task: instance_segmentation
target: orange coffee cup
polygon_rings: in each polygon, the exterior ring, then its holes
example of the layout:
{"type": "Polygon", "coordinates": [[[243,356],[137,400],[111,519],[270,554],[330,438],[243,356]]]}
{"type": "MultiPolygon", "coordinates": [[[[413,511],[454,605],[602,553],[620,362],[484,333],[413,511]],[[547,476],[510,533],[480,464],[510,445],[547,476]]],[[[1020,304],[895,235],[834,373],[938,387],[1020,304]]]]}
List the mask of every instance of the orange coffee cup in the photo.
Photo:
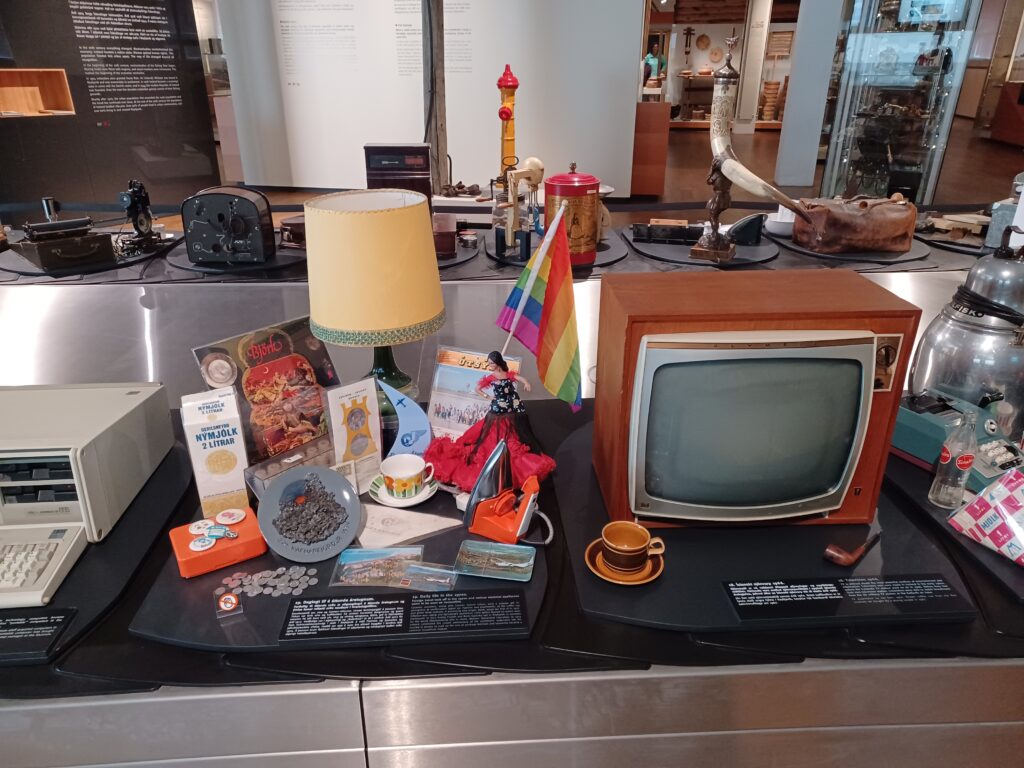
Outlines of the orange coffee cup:
{"type": "Polygon", "coordinates": [[[652,537],[647,529],[636,523],[629,521],[614,521],[605,525],[602,531],[602,559],[607,566],[614,570],[627,573],[640,571],[645,567],[650,556],[663,554],[666,546],[660,537],[652,537]]]}

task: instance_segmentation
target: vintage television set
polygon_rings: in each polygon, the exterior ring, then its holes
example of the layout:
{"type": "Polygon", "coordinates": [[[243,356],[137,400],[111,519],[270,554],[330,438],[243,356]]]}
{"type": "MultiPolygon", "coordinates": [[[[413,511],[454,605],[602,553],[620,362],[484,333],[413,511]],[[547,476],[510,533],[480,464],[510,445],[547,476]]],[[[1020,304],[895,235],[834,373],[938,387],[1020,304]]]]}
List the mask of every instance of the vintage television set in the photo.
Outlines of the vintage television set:
{"type": "Polygon", "coordinates": [[[604,275],[601,290],[593,450],[593,463],[609,516],[653,525],[691,521],[718,523],[756,522],[865,523],[873,520],[920,310],[854,272],[843,270],[604,275]]]}

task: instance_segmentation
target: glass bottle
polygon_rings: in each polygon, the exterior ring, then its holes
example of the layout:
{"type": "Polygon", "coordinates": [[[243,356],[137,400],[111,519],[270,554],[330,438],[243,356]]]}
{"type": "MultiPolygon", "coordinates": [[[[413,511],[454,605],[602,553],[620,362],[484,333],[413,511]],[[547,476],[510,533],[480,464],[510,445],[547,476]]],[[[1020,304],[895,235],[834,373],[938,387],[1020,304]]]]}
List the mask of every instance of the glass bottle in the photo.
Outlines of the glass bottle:
{"type": "Polygon", "coordinates": [[[930,502],[943,508],[954,509],[961,506],[968,476],[977,451],[976,426],[977,415],[973,410],[963,413],[959,424],[946,441],[941,449],[935,477],[928,495],[930,502]]]}

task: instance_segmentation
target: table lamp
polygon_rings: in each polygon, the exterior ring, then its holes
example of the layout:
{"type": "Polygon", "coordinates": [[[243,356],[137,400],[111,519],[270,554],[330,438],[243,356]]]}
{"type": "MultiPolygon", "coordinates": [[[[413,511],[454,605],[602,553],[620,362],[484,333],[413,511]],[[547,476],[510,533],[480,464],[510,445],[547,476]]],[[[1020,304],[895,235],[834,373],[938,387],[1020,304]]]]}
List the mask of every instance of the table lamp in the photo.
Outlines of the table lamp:
{"type": "Polygon", "coordinates": [[[393,189],[373,189],[328,194],[311,199],[304,204],[311,330],[319,340],[343,346],[374,348],[372,375],[412,397],[418,396],[412,378],[398,368],[390,345],[417,341],[438,331],[446,321],[427,198],[418,192],[393,189]]]}

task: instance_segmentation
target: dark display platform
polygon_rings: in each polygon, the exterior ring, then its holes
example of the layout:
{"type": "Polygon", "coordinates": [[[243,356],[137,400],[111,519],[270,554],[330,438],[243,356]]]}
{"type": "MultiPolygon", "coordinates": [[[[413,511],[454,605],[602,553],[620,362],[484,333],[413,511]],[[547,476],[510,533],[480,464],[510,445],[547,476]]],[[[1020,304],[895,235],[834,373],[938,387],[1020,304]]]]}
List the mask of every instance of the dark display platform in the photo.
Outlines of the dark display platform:
{"type": "MultiPolygon", "coordinates": [[[[595,263],[591,265],[573,265],[574,272],[586,271],[591,269],[608,267],[621,261],[629,255],[629,250],[623,243],[609,234],[597,244],[595,263]]],[[[528,262],[498,258],[495,249],[495,231],[492,229],[483,231],[479,235],[483,242],[487,257],[503,267],[515,267],[524,268],[528,262]]],[[[531,255],[543,238],[535,234],[533,240],[531,251],[531,255]]]]}
{"type": "Polygon", "coordinates": [[[64,613],[68,620],[52,639],[29,648],[17,640],[0,639],[0,665],[35,664],[46,662],[63,653],[109,610],[130,582],[192,481],[192,473],[186,447],[176,443],[106,538],[101,542],[88,545],[47,606],[0,610],[0,621],[7,617],[48,617],[64,613]]]}
{"type": "MultiPolygon", "coordinates": [[[[246,652],[387,645],[424,642],[528,637],[538,614],[547,585],[547,570],[543,553],[537,555],[531,580],[525,583],[460,575],[452,592],[420,592],[382,587],[330,587],[335,559],[305,565],[316,570],[317,584],[306,589],[300,598],[241,595],[242,613],[218,619],[214,591],[234,572],[252,573],[295,565],[269,551],[261,557],[190,579],[182,579],[173,558],[168,558],[130,627],[132,634],[148,639],[202,650],[228,652],[246,652]],[[386,627],[377,625],[372,617],[387,612],[403,612],[402,620],[386,627]],[[366,612],[368,623],[354,622],[353,615],[366,612]],[[438,624],[441,616],[448,616],[451,623],[438,624]]],[[[453,564],[463,541],[472,537],[460,526],[423,540],[423,562],[453,564]]],[[[416,509],[461,519],[450,494],[440,493],[416,509]]]]}
{"type": "Polygon", "coordinates": [[[63,698],[128,693],[141,693],[156,690],[158,686],[138,681],[123,681],[106,678],[80,678],[61,674],[48,665],[6,667],[0,676],[0,698],[31,700],[36,699],[59,697],[63,698]]]}
{"type": "Polygon", "coordinates": [[[392,657],[387,648],[346,648],[336,650],[294,651],[282,651],[258,653],[230,653],[223,657],[224,663],[229,669],[241,672],[307,675],[330,679],[374,680],[400,677],[404,679],[450,676],[483,675],[490,671],[457,667],[449,667],[392,657]]]}
{"type": "Polygon", "coordinates": [[[438,258],[437,262],[439,270],[443,270],[458,266],[467,262],[474,258],[479,254],[480,246],[478,245],[470,247],[466,247],[459,245],[456,250],[455,256],[448,258],[438,258]]]}
{"type": "Polygon", "coordinates": [[[666,547],[664,575],[647,585],[626,587],[606,583],[589,572],[581,555],[608,519],[590,462],[592,424],[578,430],[565,441],[556,457],[559,467],[555,485],[581,606],[586,614],[656,628],[695,632],[755,629],[793,629],[870,624],[970,621],[976,615],[967,589],[950,563],[906,518],[888,496],[882,496],[876,525],[884,531],[881,540],[852,571],[828,562],[821,555],[831,542],[850,550],[867,538],[868,526],[769,526],[734,528],[705,527],[658,529],[666,547]]]}
{"type": "Polygon", "coordinates": [[[189,261],[187,249],[183,247],[172,250],[167,256],[166,260],[169,266],[189,272],[212,275],[249,275],[261,273],[273,273],[304,264],[307,259],[306,251],[301,249],[287,248],[278,248],[274,257],[262,263],[216,264],[196,264],[189,261]]]}
{"type": "Polygon", "coordinates": [[[795,244],[791,238],[773,235],[765,231],[764,236],[781,246],[795,253],[814,259],[820,259],[827,262],[857,262],[884,265],[904,264],[925,259],[930,255],[930,248],[919,240],[913,238],[910,250],[903,253],[883,252],[864,252],[829,254],[819,253],[795,244]]]}
{"type": "Polygon", "coordinates": [[[950,510],[940,508],[927,501],[927,493],[932,481],[931,474],[904,461],[890,461],[889,472],[892,481],[904,489],[904,493],[917,491],[920,495],[916,507],[927,516],[948,542],[966,554],[994,579],[1019,604],[1024,604],[1024,567],[1018,565],[1002,555],[958,533],[948,524],[947,520],[950,510]]]}
{"type": "Polygon", "coordinates": [[[923,233],[915,233],[914,238],[926,244],[931,248],[972,256],[979,258],[986,255],[993,253],[996,249],[985,246],[976,247],[972,246],[964,245],[949,240],[947,233],[937,233],[933,234],[923,233]]]}
{"type": "Polygon", "coordinates": [[[161,243],[154,249],[107,264],[93,264],[56,270],[42,270],[35,264],[12,249],[0,251],[0,271],[14,276],[27,277],[58,278],[78,277],[128,269],[148,262],[172,251],[183,240],[182,236],[161,243]]]}
{"type": "Polygon", "coordinates": [[[704,259],[697,259],[690,257],[690,246],[684,245],[638,242],[634,240],[631,226],[618,230],[621,237],[640,255],[660,261],[674,264],[699,267],[708,267],[726,270],[753,266],[769,262],[777,258],[780,252],[779,247],[770,241],[764,240],[759,245],[737,245],[735,257],[729,262],[718,263],[704,259]]]}
{"type": "MultiPolygon", "coordinates": [[[[130,635],[128,626],[171,550],[169,538],[164,534],[159,537],[140,568],[129,582],[121,600],[101,622],[56,662],[55,668],[62,678],[74,681],[86,692],[92,686],[99,689],[114,682],[122,686],[144,685],[148,691],[164,685],[183,686],[201,686],[245,685],[290,682],[315,682],[323,677],[276,672],[272,670],[247,670],[227,667],[222,654],[191,650],[146,640],[130,635]]],[[[198,506],[198,497],[193,485],[174,508],[166,529],[181,524],[193,517],[198,506]]],[[[0,696],[9,694],[0,682],[0,696]]]]}
{"type": "MultiPolygon", "coordinates": [[[[928,474],[897,459],[890,460],[885,498],[898,500],[898,509],[886,503],[882,519],[886,533],[879,548],[937,547],[944,550],[966,582],[982,616],[968,624],[913,623],[809,629],[686,632],[625,623],[585,612],[577,595],[588,590],[584,578],[605,586],[587,571],[578,573],[578,549],[566,544],[553,483],[542,484],[540,507],[555,520],[555,541],[537,557],[547,565],[549,585],[529,639],[464,642],[423,642],[388,648],[351,648],[234,653],[201,651],[148,640],[129,633],[128,626],[171,555],[167,537],[161,534],[113,609],[53,665],[9,668],[0,678],[0,698],[39,698],[151,690],[162,685],[211,686],[313,681],[326,677],[376,679],[478,674],[488,671],[563,672],[645,668],[651,664],[702,666],[797,663],[806,658],[863,659],[953,656],[1024,657],[1024,611],[1003,587],[917,509],[918,497],[927,492],[928,474]],[[888,517],[901,510],[907,515],[908,531],[901,538],[888,525],[888,517]]],[[[555,456],[568,435],[566,449],[576,452],[589,473],[589,451],[576,442],[574,432],[592,418],[593,402],[586,399],[582,411],[574,415],[564,403],[546,400],[529,402],[532,427],[545,451],[555,456]]],[[[174,511],[165,527],[181,524],[194,516],[198,502],[191,488],[174,511]]],[[[640,603],[641,590],[607,586],[640,603]]],[[[556,474],[579,475],[564,460],[556,474]]],[[[179,614],[178,620],[184,624],[192,615],[179,614]]]]}

